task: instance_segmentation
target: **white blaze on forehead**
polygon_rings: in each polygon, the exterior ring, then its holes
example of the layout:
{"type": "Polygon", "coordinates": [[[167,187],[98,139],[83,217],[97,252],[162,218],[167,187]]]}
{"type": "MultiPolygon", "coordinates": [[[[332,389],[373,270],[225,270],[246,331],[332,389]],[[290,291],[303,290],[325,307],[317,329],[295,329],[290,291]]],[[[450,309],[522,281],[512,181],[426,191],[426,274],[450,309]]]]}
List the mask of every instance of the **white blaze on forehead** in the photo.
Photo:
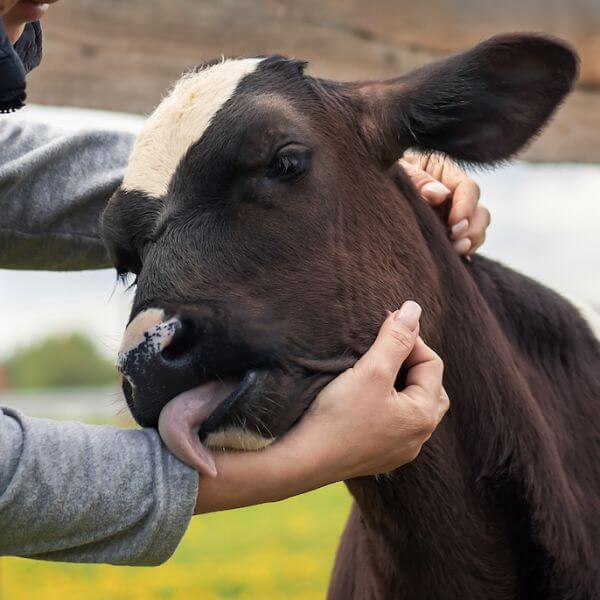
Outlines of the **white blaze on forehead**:
{"type": "Polygon", "coordinates": [[[122,185],[123,189],[140,191],[152,196],[161,196],[165,194],[169,183],[179,163],[191,145],[199,140],[220,108],[232,97],[240,80],[254,71],[263,59],[241,59],[237,60],[227,60],[198,72],[185,75],[175,86],[168,96],[164,99],[149,118],[134,144],[122,185]]]}

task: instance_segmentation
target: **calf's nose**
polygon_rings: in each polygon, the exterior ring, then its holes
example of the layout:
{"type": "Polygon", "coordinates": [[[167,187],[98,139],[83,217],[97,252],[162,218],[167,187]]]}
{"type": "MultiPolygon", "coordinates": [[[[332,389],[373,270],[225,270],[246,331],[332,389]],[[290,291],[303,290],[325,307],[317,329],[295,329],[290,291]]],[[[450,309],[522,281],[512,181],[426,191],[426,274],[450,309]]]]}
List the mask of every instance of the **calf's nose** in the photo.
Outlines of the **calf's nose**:
{"type": "Polygon", "coordinates": [[[126,329],[119,351],[119,362],[131,352],[145,342],[149,342],[153,349],[157,350],[167,346],[171,339],[176,326],[175,319],[170,319],[165,322],[165,312],[161,309],[153,308],[141,312],[130,322],[126,329]]]}
{"type": "Polygon", "coordinates": [[[197,384],[198,378],[191,356],[195,327],[192,321],[176,316],[168,318],[163,310],[152,308],[141,312],[133,319],[126,329],[118,356],[117,366],[124,379],[123,384],[125,395],[133,415],[141,426],[156,426],[161,409],[171,398],[197,384]]]}

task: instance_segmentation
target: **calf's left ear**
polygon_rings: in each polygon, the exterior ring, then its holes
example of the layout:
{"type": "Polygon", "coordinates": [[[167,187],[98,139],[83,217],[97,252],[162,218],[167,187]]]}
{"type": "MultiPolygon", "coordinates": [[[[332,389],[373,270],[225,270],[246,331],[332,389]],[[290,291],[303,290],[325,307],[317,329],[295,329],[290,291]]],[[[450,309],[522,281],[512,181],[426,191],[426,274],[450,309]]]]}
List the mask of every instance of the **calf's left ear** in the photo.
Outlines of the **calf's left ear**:
{"type": "Polygon", "coordinates": [[[386,81],[358,83],[353,86],[360,99],[364,112],[363,126],[365,137],[384,165],[392,164],[409,146],[418,150],[441,152],[459,160],[475,163],[491,163],[508,158],[519,150],[538,133],[573,86],[578,71],[578,56],[565,42],[542,34],[506,34],[491,38],[466,52],[453,55],[396,79],[386,81]]]}

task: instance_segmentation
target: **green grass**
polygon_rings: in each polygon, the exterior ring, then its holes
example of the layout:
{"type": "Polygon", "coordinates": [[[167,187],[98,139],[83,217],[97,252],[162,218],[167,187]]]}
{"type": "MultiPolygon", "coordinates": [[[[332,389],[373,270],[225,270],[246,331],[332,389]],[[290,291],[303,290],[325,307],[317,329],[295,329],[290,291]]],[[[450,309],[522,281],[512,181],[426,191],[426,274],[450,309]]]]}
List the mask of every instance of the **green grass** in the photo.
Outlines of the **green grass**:
{"type": "Polygon", "coordinates": [[[281,503],[195,517],[177,552],[167,564],[156,568],[131,568],[100,565],[67,565],[17,559],[4,559],[1,564],[3,598],[13,600],[45,599],[132,600],[199,598],[203,600],[222,599],[251,600],[310,600],[324,597],[339,537],[349,509],[350,499],[344,486],[340,484],[281,503]]]}

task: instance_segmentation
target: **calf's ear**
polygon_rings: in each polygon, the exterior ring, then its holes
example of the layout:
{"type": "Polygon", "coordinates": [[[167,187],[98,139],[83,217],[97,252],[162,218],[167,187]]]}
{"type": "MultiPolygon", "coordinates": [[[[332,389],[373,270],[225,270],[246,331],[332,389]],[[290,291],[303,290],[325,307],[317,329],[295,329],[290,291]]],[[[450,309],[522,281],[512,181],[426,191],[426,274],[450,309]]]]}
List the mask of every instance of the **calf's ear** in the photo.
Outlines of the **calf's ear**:
{"type": "Polygon", "coordinates": [[[385,81],[357,83],[355,89],[359,94],[364,111],[363,128],[366,139],[383,163],[389,165],[410,147],[423,151],[438,151],[462,161],[474,163],[491,163],[508,158],[519,150],[538,133],[573,86],[578,71],[578,56],[565,42],[542,34],[506,34],[491,38],[463,53],[453,55],[396,79],[385,81]]]}

